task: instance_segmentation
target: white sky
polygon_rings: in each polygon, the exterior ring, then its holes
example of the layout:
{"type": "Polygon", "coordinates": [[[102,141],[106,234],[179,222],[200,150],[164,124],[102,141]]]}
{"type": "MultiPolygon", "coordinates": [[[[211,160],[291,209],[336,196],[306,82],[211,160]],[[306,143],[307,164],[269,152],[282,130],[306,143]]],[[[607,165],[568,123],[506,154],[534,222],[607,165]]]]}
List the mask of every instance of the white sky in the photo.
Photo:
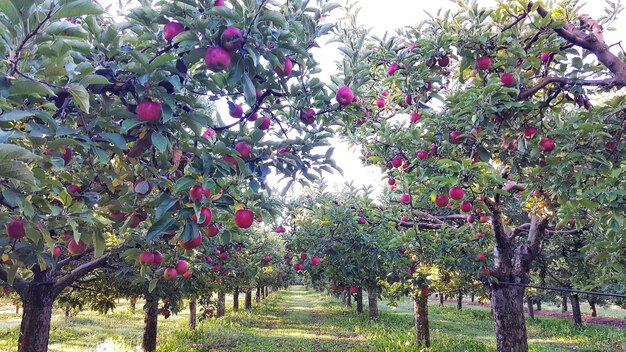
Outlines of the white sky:
{"type": "MultiPolygon", "coordinates": [[[[365,27],[371,28],[372,34],[383,35],[386,31],[391,34],[398,28],[415,24],[427,18],[426,12],[435,15],[438,9],[451,9],[456,8],[456,1],[449,0],[439,1],[411,0],[352,0],[351,3],[357,3],[362,9],[359,15],[360,21],[365,27]]],[[[330,183],[338,186],[347,181],[353,181],[355,185],[371,185],[375,187],[378,193],[386,184],[382,179],[379,167],[367,167],[361,164],[360,157],[360,150],[354,148],[350,150],[348,144],[335,140],[335,147],[334,158],[344,171],[344,176],[337,174],[325,177],[330,183]]],[[[337,49],[337,45],[329,45],[320,40],[320,45],[323,49],[314,49],[313,54],[320,64],[322,69],[321,77],[328,77],[335,73],[335,63],[340,57],[340,53],[337,49]]],[[[599,0],[589,0],[583,7],[582,12],[590,15],[595,18],[604,13],[605,1],[599,0]]],[[[609,45],[626,39],[626,28],[622,26],[615,31],[605,31],[605,40],[609,45]]],[[[496,4],[497,0],[477,0],[481,6],[490,6],[496,4]]],[[[101,0],[102,5],[117,4],[119,0],[101,0]]],[[[619,19],[612,24],[618,28],[625,16],[623,12],[619,19]]],[[[345,5],[346,0],[334,0],[345,5]]],[[[618,52],[619,48],[614,46],[614,52],[618,52]]]]}

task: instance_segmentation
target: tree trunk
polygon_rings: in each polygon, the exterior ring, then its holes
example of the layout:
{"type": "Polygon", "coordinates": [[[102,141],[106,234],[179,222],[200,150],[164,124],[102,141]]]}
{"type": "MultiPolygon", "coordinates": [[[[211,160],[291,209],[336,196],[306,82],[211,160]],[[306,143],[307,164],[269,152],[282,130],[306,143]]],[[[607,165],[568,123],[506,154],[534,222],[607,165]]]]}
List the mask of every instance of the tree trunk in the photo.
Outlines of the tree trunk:
{"type": "Polygon", "coordinates": [[[457,296],[457,310],[461,310],[462,308],[462,303],[463,293],[461,292],[459,292],[457,296]]]}
{"type": "Polygon", "coordinates": [[[567,312],[568,310],[567,296],[565,295],[563,295],[562,298],[562,312],[567,312]]]}
{"type": "Polygon", "coordinates": [[[352,307],[352,296],[349,291],[350,290],[346,290],[345,292],[346,300],[346,306],[351,307],[352,307]]]}
{"type": "Polygon", "coordinates": [[[589,303],[591,312],[591,316],[593,317],[597,317],[597,312],[596,305],[595,301],[591,300],[589,300],[589,303]]]}
{"type": "Polygon", "coordinates": [[[355,299],[357,307],[356,306],[357,313],[363,313],[363,291],[361,287],[360,286],[356,294],[355,299]]]}
{"type": "Polygon", "coordinates": [[[443,293],[440,293],[439,296],[439,303],[440,307],[443,307],[444,305],[444,297],[443,293]]]}
{"type": "Polygon", "coordinates": [[[539,311],[543,310],[542,309],[541,303],[541,299],[538,299],[536,302],[536,306],[537,306],[536,310],[539,311]]]}
{"type": "Polygon", "coordinates": [[[570,294],[570,298],[572,309],[572,313],[574,321],[574,323],[578,326],[582,326],[583,323],[580,309],[579,298],[577,294],[572,294],[571,296],[570,294]]]}
{"type": "Polygon", "coordinates": [[[474,302],[475,300],[475,294],[473,293],[471,293],[471,297],[469,298],[471,298],[471,302],[474,302]]]}
{"type": "Polygon", "coordinates": [[[239,288],[237,285],[234,289],[233,298],[233,311],[238,311],[239,305],[239,288]]]}
{"type": "Polygon", "coordinates": [[[221,289],[218,293],[218,297],[217,308],[218,306],[217,313],[217,317],[220,317],[224,315],[225,313],[225,292],[222,290],[221,289]]]}
{"type": "Polygon", "coordinates": [[[45,294],[43,291],[38,294],[32,294],[31,291],[42,291],[34,287],[28,287],[28,298],[22,296],[23,303],[22,318],[18,346],[18,352],[44,352],[48,350],[48,344],[53,301],[54,299],[51,294],[45,294]]]}
{"type": "Polygon", "coordinates": [[[532,319],[534,319],[533,301],[532,300],[530,297],[527,297],[527,305],[529,313],[529,317],[532,319]]]}
{"type": "Polygon", "coordinates": [[[372,288],[367,288],[368,298],[369,318],[372,319],[377,319],[378,317],[378,289],[374,287],[372,288]]]}
{"type": "Polygon", "coordinates": [[[245,309],[247,310],[252,309],[252,293],[251,289],[248,288],[245,294],[245,309]]]}
{"type": "Polygon", "coordinates": [[[197,304],[197,299],[195,295],[191,295],[190,297],[189,308],[190,313],[189,318],[189,326],[191,329],[195,329],[196,327],[197,304]]]}
{"type": "Polygon", "coordinates": [[[158,306],[158,302],[153,299],[147,299],[145,310],[144,327],[142,347],[145,352],[152,352],[156,351],[157,337],[157,327],[158,317],[157,312],[158,306]]]}
{"type": "Polygon", "coordinates": [[[138,296],[132,295],[134,296],[130,296],[129,302],[130,300],[130,312],[134,314],[136,310],[136,305],[138,300],[138,296]]]}
{"type": "Polygon", "coordinates": [[[430,347],[429,325],[428,316],[428,307],[427,309],[428,295],[421,295],[414,296],[414,315],[415,325],[416,339],[417,343],[421,346],[430,347]]]}
{"type": "Polygon", "coordinates": [[[496,326],[495,330],[496,334],[497,351],[504,352],[528,352],[527,333],[524,317],[523,305],[524,295],[524,288],[510,285],[499,285],[491,288],[491,305],[496,326]]]}
{"type": "Polygon", "coordinates": [[[265,297],[267,298],[269,294],[269,288],[267,285],[265,288],[265,297]]]}
{"type": "Polygon", "coordinates": [[[260,295],[261,295],[260,291],[260,287],[257,287],[256,290],[256,302],[259,303],[260,301],[260,295]]]}
{"type": "Polygon", "coordinates": [[[265,299],[266,298],[265,291],[266,293],[265,289],[265,288],[266,287],[262,286],[260,288],[261,299],[265,299]]]}

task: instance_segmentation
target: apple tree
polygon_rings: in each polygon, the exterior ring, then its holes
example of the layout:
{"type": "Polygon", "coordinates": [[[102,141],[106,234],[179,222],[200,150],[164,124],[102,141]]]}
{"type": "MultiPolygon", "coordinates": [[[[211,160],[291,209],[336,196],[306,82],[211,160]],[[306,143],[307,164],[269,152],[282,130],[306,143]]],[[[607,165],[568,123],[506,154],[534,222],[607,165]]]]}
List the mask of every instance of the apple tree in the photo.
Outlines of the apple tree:
{"type": "Polygon", "coordinates": [[[308,50],[334,25],[319,23],[335,5],[295,1],[284,4],[274,1],[172,1],[144,2],[129,11],[123,20],[115,23],[96,2],[85,0],[11,0],[0,3],[0,50],[4,59],[0,65],[0,223],[2,227],[0,280],[14,287],[24,305],[18,351],[46,351],[53,303],[64,289],[85,275],[103,266],[135,265],[135,259],[155,263],[154,247],[167,246],[157,265],[144,265],[146,273],[161,278],[146,285],[157,285],[179,274],[174,268],[182,252],[207,246],[209,241],[236,242],[248,234],[256,216],[270,217],[273,205],[267,199],[266,175],[275,171],[291,178],[314,177],[316,168],[333,166],[323,155],[312,158],[316,146],[327,144],[329,118],[325,113],[331,99],[320,80],[311,76],[319,71],[308,50]],[[228,114],[221,115],[221,106],[228,106],[228,114]],[[142,250],[126,253],[130,247],[142,250]]]}
{"type": "Polygon", "coordinates": [[[531,265],[541,251],[547,235],[555,236],[566,235],[556,225],[567,219],[576,219],[576,230],[592,229],[603,235],[593,243],[586,243],[586,248],[594,247],[598,260],[605,260],[613,268],[623,265],[622,259],[625,210],[624,203],[624,151],[626,63],[623,54],[604,40],[602,26],[608,26],[621,8],[609,5],[606,16],[596,19],[579,14],[576,2],[551,4],[550,8],[529,1],[501,2],[489,9],[481,8],[475,3],[459,3],[460,10],[442,12],[415,26],[398,31],[396,36],[369,37],[352,15],[337,29],[338,39],[344,43],[343,77],[333,80],[338,86],[336,100],[344,109],[336,115],[344,122],[343,135],[364,147],[364,160],[385,168],[397,168],[401,174],[403,202],[410,206],[413,229],[419,239],[423,230],[459,228],[469,237],[484,233],[486,240],[484,258],[493,262],[493,267],[485,268],[496,327],[498,351],[528,351],[527,336],[523,313],[524,286],[529,283],[531,265]]]}

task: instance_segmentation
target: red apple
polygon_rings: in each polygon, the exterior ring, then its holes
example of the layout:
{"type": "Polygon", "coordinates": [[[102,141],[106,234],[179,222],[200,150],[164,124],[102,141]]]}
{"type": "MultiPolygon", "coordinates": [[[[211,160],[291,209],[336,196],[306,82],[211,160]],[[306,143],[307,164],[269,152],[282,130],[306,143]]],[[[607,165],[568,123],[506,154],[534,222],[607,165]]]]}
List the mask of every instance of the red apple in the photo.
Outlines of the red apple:
{"type": "Polygon", "coordinates": [[[408,220],[409,219],[405,216],[402,216],[400,219],[401,222],[407,222],[408,220]]]}
{"type": "Polygon", "coordinates": [[[457,130],[450,133],[450,142],[454,144],[459,144],[463,143],[464,139],[464,137],[462,137],[462,132],[457,130]]]}
{"type": "Polygon", "coordinates": [[[313,256],[311,259],[311,264],[314,266],[316,266],[320,264],[321,260],[318,256],[313,256]]]}
{"type": "Polygon", "coordinates": [[[141,196],[145,196],[149,194],[154,186],[150,180],[138,180],[133,183],[133,189],[136,194],[141,196]]]}
{"type": "Polygon", "coordinates": [[[230,53],[226,50],[220,47],[208,47],[205,53],[205,62],[208,69],[214,72],[219,72],[230,67],[231,63],[231,58],[230,53]]]}
{"type": "Polygon", "coordinates": [[[235,118],[240,119],[244,116],[244,112],[242,106],[238,104],[232,102],[228,102],[229,114],[231,117],[235,118]]]}
{"type": "Polygon", "coordinates": [[[207,198],[207,199],[210,198],[211,194],[211,190],[207,188],[208,189],[203,189],[202,185],[195,185],[190,188],[189,194],[191,201],[199,200],[201,201],[203,200],[203,196],[207,198]]]}
{"type": "Polygon", "coordinates": [[[303,261],[307,259],[308,257],[307,253],[304,253],[304,252],[300,254],[300,259],[303,261]]]}
{"type": "Polygon", "coordinates": [[[383,108],[385,105],[385,100],[381,98],[379,98],[378,100],[377,98],[376,104],[378,108],[383,108]]]}
{"type": "Polygon", "coordinates": [[[237,150],[242,158],[245,159],[249,158],[251,151],[251,145],[244,141],[240,141],[235,144],[235,150],[237,150]]]}
{"type": "Polygon", "coordinates": [[[24,223],[22,220],[13,220],[6,225],[6,229],[8,236],[12,239],[18,240],[26,236],[25,228],[24,223]]]}
{"type": "Polygon", "coordinates": [[[302,121],[305,125],[309,125],[314,123],[316,119],[316,111],[310,108],[301,113],[300,117],[301,123],[302,121]]]}
{"type": "Polygon", "coordinates": [[[216,7],[226,6],[225,5],[225,1],[223,0],[215,0],[214,5],[216,7]]]}
{"type": "Polygon", "coordinates": [[[175,280],[178,274],[177,270],[173,267],[169,267],[165,269],[163,275],[164,280],[169,281],[175,280]]]}
{"type": "Polygon", "coordinates": [[[430,289],[427,287],[423,288],[422,288],[420,292],[421,292],[422,295],[428,295],[430,293],[430,289]]]}
{"type": "Polygon", "coordinates": [[[357,285],[353,285],[349,288],[349,292],[352,294],[354,294],[358,292],[359,288],[357,285]]]}
{"type": "Polygon", "coordinates": [[[389,65],[388,70],[387,72],[389,76],[391,76],[395,74],[395,73],[400,67],[397,63],[393,63],[389,65]]]}
{"type": "Polygon", "coordinates": [[[357,222],[357,223],[363,225],[361,224],[366,224],[367,222],[367,221],[364,217],[360,217],[357,222]]]}
{"type": "Polygon", "coordinates": [[[391,161],[391,163],[392,167],[396,168],[402,166],[402,165],[405,160],[403,156],[395,156],[391,161]]]}
{"type": "Polygon", "coordinates": [[[143,101],[138,104],[136,110],[139,120],[144,122],[155,123],[159,122],[161,117],[162,111],[161,104],[156,102],[150,101],[143,101]]]}
{"type": "Polygon", "coordinates": [[[502,84],[503,85],[508,87],[513,86],[514,86],[515,82],[514,76],[510,73],[503,73],[500,77],[500,81],[502,84]]]}
{"type": "Polygon", "coordinates": [[[75,196],[73,195],[78,195],[81,191],[81,190],[80,186],[73,184],[71,184],[67,186],[66,189],[70,195],[75,196]]]}
{"type": "Polygon", "coordinates": [[[165,25],[163,31],[164,39],[168,42],[172,42],[172,41],[176,36],[185,31],[185,30],[184,26],[180,23],[175,21],[171,21],[165,25]]]}
{"type": "Polygon", "coordinates": [[[112,211],[109,216],[110,219],[118,223],[121,223],[125,221],[128,215],[128,214],[125,213],[120,211],[112,211]]]}
{"type": "Polygon", "coordinates": [[[614,153],[617,149],[618,144],[617,141],[609,141],[605,143],[605,152],[610,153],[608,154],[614,153]]]}
{"type": "Polygon", "coordinates": [[[410,121],[413,123],[415,123],[419,121],[422,117],[418,112],[415,112],[410,115],[410,121]]]}
{"type": "Polygon", "coordinates": [[[210,223],[206,229],[206,232],[209,237],[214,237],[218,235],[220,230],[219,231],[219,227],[214,223],[211,224],[210,223]]]}
{"type": "Polygon", "coordinates": [[[463,212],[469,212],[472,210],[473,206],[471,202],[467,201],[462,201],[460,204],[460,210],[463,212]]]}
{"type": "Polygon", "coordinates": [[[555,145],[554,141],[550,138],[546,137],[547,138],[543,138],[540,142],[540,150],[547,153],[553,151],[555,147],[555,145]]]}
{"type": "Polygon", "coordinates": [[[177,274],[183,274],[188,271],[189,267],[187,262],[184,260],[178,260],[176,264],[175,271],[176,269],[177,274]]]}
{"type": "Polygon", "coordinates": [[[76,242],[73,238],[69,243],[68,248],[68,252],[73,255],[78,255],[84,253],[86,249],[86,243],[81,240],[78,241],[80,242],[76,242]]]}
{"type": "Polygon", "coordinates": [[[484,260],[485,262],[486,256],[485,258],[485,253],[481,252],[477,254],[477,261],[483,262],[484,260]]]}
{"type": "Polygon", "coordinates": [[[394,178],[390,178],[389,180],[388,178],[388,184],[391,185],[395,185],[396,181],[394,178]]]}
{"type": "Polygon", "coordinates": [[[224,157],[223,155],[223,160],[228,163],[235,166],[236,168],[238,165],[238,164],[236,160],[233,156],[229,155],[225,155],[224,157]]]}
{"type": "Polygon", "coordinates": [[[268,263],[271,261],[271,257],[269,255],[265,255],[267,256],[264,256],[264,260],[267,264],[268,263]]]}
{"type": "Polygon", "coordinates": [[[462,187],[456,186],[449,188],[449,196],[450,198],[455,200],[459,200],[463,199],[464,195],[464,191],[462,187]]]}
{"type": "Polygon", "coordinates": [[[481,56],[483,57],[479,57],[476,62],[476,67],[481,70],[485,70],[491,67],[491,60],[490,58],[486,56],[481,56]]]}
{"type": "Polygon", "coordinates": [[[471,224],[472,223],[474,222],[474,217],[472,215],[468,215],[470,216],[467,216],[467,222],[471,224]]]}
{"type": "Polygon", "coordinates": [[[157,251],[154,251],[152,252],[153,256],[153,264],[154,266],[158,266],[162,264],[163,258],[163,256],[161,252],[157,251]]]}
{"type": "Polygon", "coordinates": [[[149,266],[154,264],[154,253],[147,251],[142,251],[138,258],[139,263],[143,266],[149,266]]]}
{"type": "Polygon", "coordinates": [[[266,116],[262,116],[261,119],[262,122],[258,125],[258,129],[263,130],[268,130],[271,124],[271,120],[270,118],[266,116]]]}
{"type": "Polygon", "coordinates": [[[478,232],[476,235],[477,238],[483,238],[485,237],[485,233],[483,232],[478,232]]]}
{"type": "Polygon", "coordinates": [[[62,248],[58,246],[55,246],[53,249],[52,253],[54,257],[60,257],[62,253],[62,248]]]}
{"type": "Polygon", "coordinates": [[[221,252],[219,255],[219,259],[223,261],[227,260],[229,257],[228,253],[226,252],[221,252]]]}
{"type": "Polygon", "coordinates": [[[244,39],[241,31],[238,27],[230,26],[225,29],[221,36],[222,47],[228,51],[233,52],[241,49],[244,39]]]}
{"type": "Polygon", "coordinates": [[[489,217],[485,215],[481,215],[479,219],[479,220],[481,223],[485,223],[489,221],[489,217]]]}
{"type": "Polygon", "coordinates": [[[405,98],[405,103],[408,105],[412,105],[413,101],[413,99],[410,95],[406,95],[405,98]]]}
{"type": "Polygon", "coordinates": [[[443,207],[447,206],[449,201],[447,196],[446,198],[446,196],[442,194],[438,194],[435,198],[435,204],[439,207],[443,207]]]}
{"type": "Polygon", "coordinates": [[[289,57],[285,57],[283,61],[283,68],[282,68],[278,65],[277,65],[273,68],[277,75],[285,77],[291,75],[293,69],[293,65],[292,62],[289,57]]]}
{"type": "Polygon", "coordinates": [[[400,202],[406,204],[410,203],[411,201],[411,197],[410,195],[405,193],[400,196],[400,202]]]}
{"type": "Polygon", "coordinates": [[[240,209],[236,211],[235,216],[235,220],[234,220],[237,227],[242,228],[248,228],[252,225],[254,218],[253,212],[251,210],[247,209],[240,209]]]}
{"type": "Polygon", "coordinates": [[[193,249],[199,247],[202,241],[202,233],[198,232],[197,236],[185,242],[180,242],[180,246],[185,250],[188,250],[193,249]]]}
{"type": "Polygon", "coordinates": [[[449,66],[450,62],[450,58],[446,55],[447,56],[440,57],[437,61],[438,65],[441,67],[445,67],[449,66]]]}
{"type": "Polygon", "coordinates": [[[538,128],[533,126],[528,126],[527,128],[526,126],[524,133],[524,137],[529,140],[534,138],[537,134],[538,132],[538,128]]]}
{"type": "Polygon", "coordinates": [[[342,86],[337,90],[336,97],[337,102],[341,105],[344,106],[348,105],[352,103],[354,98],[354,94],[350,88],[346,86],[342,86]]]}
{"type": "Polygon", "coordinates": [[[282,226],[278,226],[276,229],[276,232],[279,233],[284,233],[286,232],[286,228],[282,226]]]}
{"type": "Polygon", "coordinates": [[[68,147],[66,147],[65,146],[63,155],[64,165],[66,165],[71,161],[72,155],[72,149],[68,147]]]}
{"type": "Polygon", "coordinates": [[[418,159],[423,160],[427,159],[428,157],[428,152],[424,150],[419,150],[417,154],[418,159]]]}
{"type": "Polygon", "coordinates": [[[542,52],[540,55],[540,59],[543,64],[548,63],[552,54],[553,53],[547,52],[542,52]]]}

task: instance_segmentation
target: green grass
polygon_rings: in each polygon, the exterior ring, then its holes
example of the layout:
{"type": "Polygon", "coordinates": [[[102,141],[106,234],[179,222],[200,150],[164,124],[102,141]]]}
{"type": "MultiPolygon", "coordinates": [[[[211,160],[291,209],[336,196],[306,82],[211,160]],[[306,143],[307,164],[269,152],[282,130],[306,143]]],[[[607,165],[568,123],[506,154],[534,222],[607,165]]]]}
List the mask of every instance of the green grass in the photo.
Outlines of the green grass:
{"type": "MultiPolygon", "coordinates": [[[[432,303],[429,308],[432,348],[425,350],[414,344],[412,308],[409,301],[402,301],[395,310],[381,302],[379,322],[370,322],[365,314],[359,315],[336,300],[324,294],[307,290],[302,287],[293,287],[288,290],[274,293],[251,311],[228,312],[226,317],[201,322],[194,331],[187,329],[188,312],[184,312],[169,319],[159,318],[159,351],[199,352],[204,351],[239,351],[243,352],[272,351],[465,351],[472,352],[495,351],[494,325],[487,308],[466,306],[461,312],[450,306],[438,307],[432,303]]],[[[81,351],[118,352],[137,351],[141,340],[143,321],[141,310],[131,315],[126,302],[122,302],[113,314],[103,315],[87,311],[67,319],[59,311],[54,314],[49,351],[81,351]]],[[[530,351],[626,351],[626,330],[595,326],[576,327],[567,320],[553,318],[539,318],[527,321],[530,351]]],[[[0,311],[0,351],[15,351],[19,319],[11,306],[4,306],[0,311]]]]}

